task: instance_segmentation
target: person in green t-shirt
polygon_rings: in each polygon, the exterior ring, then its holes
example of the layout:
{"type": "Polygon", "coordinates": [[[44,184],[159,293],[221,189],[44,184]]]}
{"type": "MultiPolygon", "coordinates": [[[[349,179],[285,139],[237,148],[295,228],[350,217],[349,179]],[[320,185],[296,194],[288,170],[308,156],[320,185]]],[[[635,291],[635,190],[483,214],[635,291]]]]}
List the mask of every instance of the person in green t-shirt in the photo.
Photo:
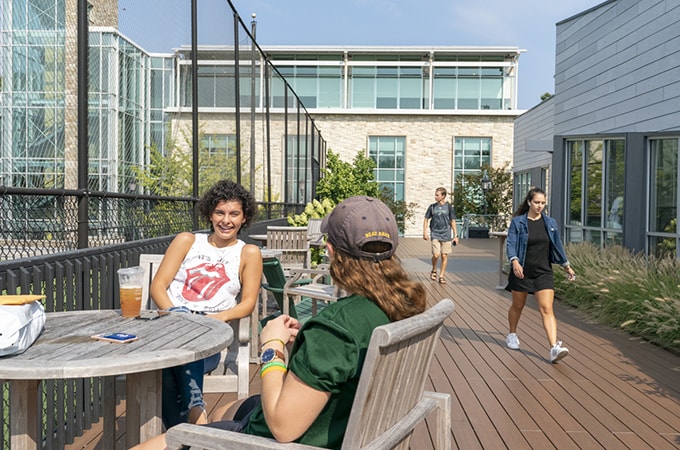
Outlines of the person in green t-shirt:
{"type": "MultiPolygon", "coordinates": [[[[284,314],[269,321],[261,333],[261,394],[226,406],[213,414],[211,418],[216,421],[207,426],[272,438],[282,442],[292,442],[332,449],[341,447],[371,335],[376,327],[421,313],[426,308],[426,294],[422,284],[411,280],[394,255],[398,242],[398,227],[393,213],[380,200],[363,195],[344,200],[322,221],[321,231],[327,234],[327,249],[330,259],[330,273],[335,283],[349,294],[328,306],[302,326],[296,319],[284,314]]],[[[165,438],[161,435],[139,445],[136,449],[165,449],[165,438]]]]}

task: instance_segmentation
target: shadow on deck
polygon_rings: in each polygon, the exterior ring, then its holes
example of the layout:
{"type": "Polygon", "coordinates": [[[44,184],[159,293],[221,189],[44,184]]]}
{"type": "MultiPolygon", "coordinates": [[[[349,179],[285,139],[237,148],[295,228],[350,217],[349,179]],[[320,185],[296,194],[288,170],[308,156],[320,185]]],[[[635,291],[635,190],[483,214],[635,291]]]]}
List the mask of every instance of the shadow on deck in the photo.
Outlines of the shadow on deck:
{"type": "MultiPolygon", "coordinates": [[[[427,287],[429,305],[448,296],[457,304],[454,314],[447,321],[433,363],[428,389],[452,394],[452,426],[453,446],[457,449],[598,449],[680,449],[680,357],[634,337],[587,321],[574,309],[556,302],[555,311],[558,322],[558,336],[570,350],[570,355],[558,364],[548,363],[548,347],[535,302],[530,296],[518,330],[522,348],[518,351],[506,349],[507,317],[510,293],[494,288],[498,282],[498,241],[494,239],[464,239],[454,250],[449,261],[446,286],[429,280],[430,262],[429,243],[420,239],[402,239],[398,254],[405,268],[427,287]]],[[[109,449],[111,443],[101,443],[101,421],[66,449],[109,449]]],[[[412,449],[434,449],[427,426],[423,423],[416,431],[411,443],[412,449]]],[[[206,399],[213,407],[235,399],[235,394],[208,394],[206,399]]],[[[118,405],[117,443],[124,442],[124,405],[118,405]]],[[[256,365],[251,365],[251,393],[258,393],[260,388],[256,365]]]]}

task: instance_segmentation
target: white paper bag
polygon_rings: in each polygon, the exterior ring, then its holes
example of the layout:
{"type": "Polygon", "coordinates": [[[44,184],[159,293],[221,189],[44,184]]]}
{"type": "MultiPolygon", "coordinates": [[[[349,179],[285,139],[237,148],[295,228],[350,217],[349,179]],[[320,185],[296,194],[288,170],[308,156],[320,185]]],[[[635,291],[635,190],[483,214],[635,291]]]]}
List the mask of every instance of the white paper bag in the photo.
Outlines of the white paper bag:
{"type": "Polygon", "coordinates": [[[40,302],[35,301],[21,305],[0,305],[0,356],[16,354],[21,353],[28,349],[38,337],[44,328],[46,318],[43,306],[40,302]]]}

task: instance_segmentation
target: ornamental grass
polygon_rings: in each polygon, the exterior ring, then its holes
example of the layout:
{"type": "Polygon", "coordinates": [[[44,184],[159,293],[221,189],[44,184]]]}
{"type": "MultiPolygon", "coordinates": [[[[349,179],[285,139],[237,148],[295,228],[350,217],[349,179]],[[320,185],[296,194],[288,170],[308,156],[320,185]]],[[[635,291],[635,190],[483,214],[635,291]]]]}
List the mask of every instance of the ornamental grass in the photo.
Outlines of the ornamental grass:
{"type": "Polygon", "coordinates": [[[680,350],[680,261],[671,257],[657,258],[640,254],[633,254],[628,250],[618,245],[601,249],[590,243],[569,244],[567,251],[569,260],[577,275],[576,280],[569,282],[561,275],[561,271],[556,271],[555,282],[556,296],[562,301],[583,311],[599,323],[619,328],[631,334],[645,339],[667,349],[680,350]]]}

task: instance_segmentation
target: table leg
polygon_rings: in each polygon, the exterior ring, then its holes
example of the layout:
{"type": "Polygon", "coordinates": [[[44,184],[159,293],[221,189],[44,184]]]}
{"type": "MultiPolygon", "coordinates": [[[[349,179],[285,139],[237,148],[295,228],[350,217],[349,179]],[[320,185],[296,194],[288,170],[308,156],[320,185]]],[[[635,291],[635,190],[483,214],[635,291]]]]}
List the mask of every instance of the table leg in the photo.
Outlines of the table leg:
{"type": "Polygon", "coordinates": [[[38,413],[37,409],[38,391],[40,380],[13,380],[9,382],[10,388],[10,448],[19,450],[30,449],[36,449],[39,436],[37,422],[38,413]]]}
{"type": "Polygon", "coordinates": [[[503,270],[504,258],[504,246],[506,238],[503,236],[498,237],[499,243],[499,256],[498,279],[498,284],[495,288],[500,290],[505,289],[506,284],[504,278],[503,270]]]}
{"type": "MultiPolygon", "coordinates": [[[[116,397],[118,396],[122,397],[122,393],[117,392],[116,377],[112,376],[102,377],[103,383],[103,442],[115,442],[116,414],[116,397]]],[[[121,385],[125,382],[121,379],[121,385]]]]}
{"type": "Polygon", "coordinates": [[[145,441],[162,433],[163,429],[162,420],[162,369],[147,372],[128,374],[126,381],[126,444],[128,448],[145,441]]]}

